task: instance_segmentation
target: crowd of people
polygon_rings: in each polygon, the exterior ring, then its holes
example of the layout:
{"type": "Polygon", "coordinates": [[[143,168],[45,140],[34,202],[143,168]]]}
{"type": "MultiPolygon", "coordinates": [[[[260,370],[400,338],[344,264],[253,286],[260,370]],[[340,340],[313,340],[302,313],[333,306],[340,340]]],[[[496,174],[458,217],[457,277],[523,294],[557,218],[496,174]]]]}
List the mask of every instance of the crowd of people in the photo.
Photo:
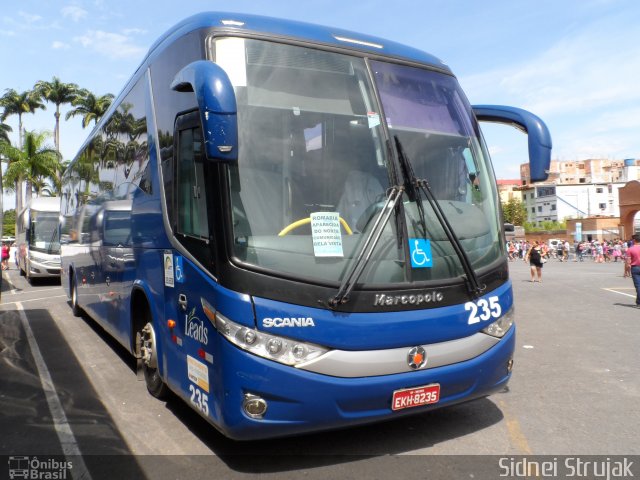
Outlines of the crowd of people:
{"type": "Polygon", "coordinates": [[[586,259],[599,263],[619,262],[624,264],[624,277],[631,277],[630,265],[627,261],[627,251],[633,245],[633,241],[625,242],[618,238],[613,240],[599,241],[595,240],[570,243],[566,240],[546,243],[536,240],[532,241],[522,240],[508,241],[506,246],[509,262],[521,259],[530,264],[531,268],[531,282],[542,282],[542,266],[545,262],[553,259],[563,263],[572,260],[576,262],[582,262],[586,259]]]}
{"type": "MultiPolygon", "coordinates": [[[[589,241],[575,242],[571,244],[567,241],[559,242],[555,245],[548,244],[544,242],[537,242],[542,252],[542,257],[547,260],[555,259],[561,262],[566,262],[570,260],[577,262],[589,259],[597,263],[620,262],[626,260],[626,253],[632,242],[625,242],[619,239],[599,242],[595,240],[589,241]]],[[[534,241],[517,240],[507,242],[507,249],[509,260],[524,259],[527,253],[533,245],[534,241]]]]}

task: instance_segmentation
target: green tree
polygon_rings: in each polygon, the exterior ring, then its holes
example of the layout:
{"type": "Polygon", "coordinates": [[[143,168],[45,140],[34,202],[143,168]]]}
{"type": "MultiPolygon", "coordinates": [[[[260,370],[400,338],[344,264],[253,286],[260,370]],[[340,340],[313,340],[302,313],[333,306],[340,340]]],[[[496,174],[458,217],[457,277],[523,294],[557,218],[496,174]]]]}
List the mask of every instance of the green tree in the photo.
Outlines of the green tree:
{"type": "Polygon", "coordinates": [[[80,89],[72,104],[75,108],[71,109],[65,116],[66,120],[76,116],[82,116],[82,127],[85,128],[93,121],[95,125],[100,119],[105,114],[114,98],[113,94],[107,94],[99,97],[85,89],[80,89]]]}
{"type": "MultiPolygon", "coordinates": [[[[0,142],[3,142],[10,143],[10,139],[8,133],[12,131],[12,129],[9,125],[4,123],[5,122],[0,121],[0,142]]],[[[0,118],[2,117],[0,114],[0,118]]]]}
{"type": "Polygon", "coordinates": [[[503,211],[504,221],[511,224],[516,225],[524,225],[527,220],[527,215],[525,203],[518,199],[512,198],[507,202],[503,204],[503,211]]]}
{"type": "Polygon", "coordinates": [[[12,210],[8,210],[3,213],[3,236],[15,236],[16,209],[12,210]]]}
{"type": "MultiPolygon", "coordinates": [[[[44,109],[44,105],[40,101],[38,97],[31,91],[27,91],[20,93],[13,89],[6,89],[4,94],[0,99],[0,104],[4,109],[2,116],[0,117],[0,121],[4,122],[10,115],[18,115],[19,147],[22,148],[23,144],[23,132],[22,115],[26,113],[34,113],[38,109],[44,109]]],[[[22,182],[17,182],[14,186],[16,197],[16,206],[22,206],[22,182]]]]}
{"type": "MultiPolygon", "coordinates": [[[[26,180],[26,198],[30,199],[32,195],[32,184],[43,176],[49,178],[55,177],[60,163],[60,154],[55,150],[44,143],[50,135],[46,132],[38,133],[26,130],[23,148],[19,149],[5,143],[0,144],[0,154],[9,159],[9,165],[5,174],[5,186],[12,184],[20,184],[26,180]]],[[[16,208],[19,212],[22,207],[22,200],[16,195],[16,208]]]]}
{"type": "Polygon", "coordinates": [[[56,150],[60,152],[60,105],[65,104],[72,104],[81,90],[75,83],[62,83],[59,78],[54,76],[50,82],[44,81],[39,81],[34,85],[34,90],[40,97],[49,102],[55,104],[56,108],[54,115],[55,120],[54,133],[54,142],[56,150]]]}
{"type": "MultiPolygon", "coordinates": [[[[12,131],[12,128],[8,125],[0,121],[0,144],[5,143],[10,145],[10,141],[8,133],[12,131]]],[[[4,192],[3,191],[3,179],[2,164],[5,159],[1,154],[0,157],[0,205],[1,207],[1,201],[3,197],[4,192]]],[[[2,212],[0,208],[0,216],[2,216],[2,212]]]]}
{"type": "Polygon", "coordinates": [[[44,106],[36,94],[32,91],[27,91],[20,93],[13,89],[6,89],[4,95],[0,99],[0,104],[4,109],[2,116],[0,117],[0,121],[6,120],[10,115],[18,115],[19,137],[20,148],[23,143],[23,132],[22,115],[26,113],[34,113],[38,109],[44,109],[44,106]]]}

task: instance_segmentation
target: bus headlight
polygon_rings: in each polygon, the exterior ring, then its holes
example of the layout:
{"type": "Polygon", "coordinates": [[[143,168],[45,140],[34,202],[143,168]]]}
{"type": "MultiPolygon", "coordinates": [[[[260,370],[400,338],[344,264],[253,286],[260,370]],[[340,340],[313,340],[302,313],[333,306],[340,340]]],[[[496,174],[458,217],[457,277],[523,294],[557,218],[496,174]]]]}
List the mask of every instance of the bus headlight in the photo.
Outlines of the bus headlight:
{"type": "Polygon", "coordinates": [[[206,300],[201,299],[205,315],[222,336],[238,347],[255,355],[287,365],[296,366],[317,358],[330,350],[319,345],[270,334],[235,323],[215,310],[206,300]]]}
{"type": "Polygon", "coordinates": [[[43,263],[47,261],[49,259],[46,257],[44,257],[32,251],[30,251],[29,254],[29,256],[31,260],[39,263],[43,263]]]}
{"type": "Polygon", "coordinates": [[[510,310],[497,320],[482,330],[482,332],[487,334],[498,338],[502,338],[509,330],[512,326],[514,322],[514,310],[513,306],[510,310]]]}

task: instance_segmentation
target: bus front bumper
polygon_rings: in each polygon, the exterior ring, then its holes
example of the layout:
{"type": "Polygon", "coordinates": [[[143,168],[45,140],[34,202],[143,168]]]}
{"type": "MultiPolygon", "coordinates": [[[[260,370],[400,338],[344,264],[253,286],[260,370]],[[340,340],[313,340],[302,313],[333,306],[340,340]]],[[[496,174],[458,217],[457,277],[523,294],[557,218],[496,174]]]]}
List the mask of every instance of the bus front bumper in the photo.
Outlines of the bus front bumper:
{"type": "Polygon", "coordinates": [[[60,262],[44,261],[29,259],[27,263],[28,273],[29,277],[60,277],[61,271],[61,266],[60,262]]]}
{"type": "Polygon", "coordinates": [[[248,440],[284,436],[341,428],[427,412],[434,409],[484,397],[504,388],[510,378],[515,344],[515,324],[505,336],[487,351],[466,361],[424,370],[368,377],[346,378],[313,373],[266,360],[247,353],[219,337],[221,352],[215,374],[219,378],[212,384],[221,386],[212,395],[217,405],[217,418],[208,419],[227,436],[239,440],[248,440]],[[439,399],[435,404],[392,410],[392,398],[395,391],[438,384],[440,386],[439,399]],[[243,406],[247,398],[260,399],[266,403],[266,411],[258,418],[252,418],[243,406]]]}

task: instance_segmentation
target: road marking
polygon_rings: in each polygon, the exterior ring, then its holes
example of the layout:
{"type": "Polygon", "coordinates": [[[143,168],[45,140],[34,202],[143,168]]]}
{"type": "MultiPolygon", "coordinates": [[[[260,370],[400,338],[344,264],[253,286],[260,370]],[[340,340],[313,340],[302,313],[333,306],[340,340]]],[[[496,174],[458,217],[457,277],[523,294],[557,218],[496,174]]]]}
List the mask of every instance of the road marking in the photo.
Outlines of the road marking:
{"type": "Polygon", "coordinates": [[[73,464],[71,471],[72,477],[76,479],[91,480],[91,476],[83,460],[79,446],[72,431],[56,391],[49,371],[43,358],[21,302],[16,302],[20,317],[38,372],[44,393],[51,413],[54,426],[64,454],[73,464]]]}
{"type": "Polygon", "coordinates": [[[519,421],[509,413],[504,401],[500,400],[498,402],[504,417],[508,433],[512,444],[523,454],[531,455],[533,453],[523,432],[522,431],[519,421]]]}
{"type": "Polygon", "coordinates": [[[0,303],[0,305],[17,305],[30,302],[38,301],[47,300],[55,298],[68,297],[66,296],[68,295],[65,294],[61,295],[52,296],[44,297],[40,297],[40,298],[24,300],[11,302],[4,302],[0,303]]]}
{"type": "Polygon", "coordinates": [[[603,290],[615,293],[633,298],[637,298],[635,294],[630,294],[619,291],[620,290],[633,290],[635,293],[635,289],[634,287],[626,288],[628,287],[620,288],[620,287],[616,289],[610,288],[603,288],[603,290]]]}
{"type": "MultiPolygon", "coordinates": [[[[58,291],[62,288],[61,287],[57,287],[43,288],[38,287],[37,290],[39,292],[54,291],[58,291]]],[[[7,293],[12,294],[18,294],[23,293],[26,291],[23,289],[18,289],[14,287],[14,288],[7,293]]]]}
{"type": "Polygon", "coordinates": [[[3,281],[8,283],[11,287],[11,289],[8,293],[10,294],[14,294],[19,291],[19,290],[15,288],[15,286],[11,280],[10,279],[8,273],[7,276],[3,276],[3,281]]]}

